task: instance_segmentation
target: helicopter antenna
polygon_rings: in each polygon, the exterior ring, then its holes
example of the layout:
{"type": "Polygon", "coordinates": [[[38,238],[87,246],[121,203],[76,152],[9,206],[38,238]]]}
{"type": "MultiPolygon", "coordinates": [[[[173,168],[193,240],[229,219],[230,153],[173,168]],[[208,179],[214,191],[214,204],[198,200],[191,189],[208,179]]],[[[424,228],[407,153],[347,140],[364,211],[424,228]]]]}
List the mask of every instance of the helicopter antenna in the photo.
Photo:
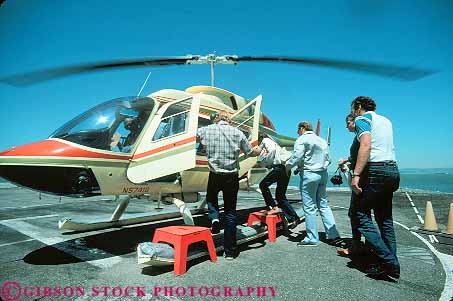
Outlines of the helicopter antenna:
{"type": "Polygon", "coordinates": [[[149,78],[151,74],[151,72],[149,72],[147,77],[144,82],[139,92],[138,93],[137,97],[139,97],[146,84],[147,83],[149,78]]]}

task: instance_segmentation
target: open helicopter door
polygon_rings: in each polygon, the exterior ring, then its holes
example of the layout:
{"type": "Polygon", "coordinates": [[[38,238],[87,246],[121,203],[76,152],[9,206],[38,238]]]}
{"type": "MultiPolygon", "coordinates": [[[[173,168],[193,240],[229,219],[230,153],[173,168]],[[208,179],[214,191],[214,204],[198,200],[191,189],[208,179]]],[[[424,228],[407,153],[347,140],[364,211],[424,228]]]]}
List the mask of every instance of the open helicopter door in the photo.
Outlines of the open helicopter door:
{"type": "Polygon", "coordinates": [[[194,95],[188,98],[177,100],[164,105],[158,110],[132,158],[127,171],[127,178],[132,182],[138,184],[185,170],[196,167],[196,153],[195,149],[200,99],[199,95],[194,95]]]}
{"type": "MultiPolygon", "coordinates": [[[[259,95],[245,106],[231,116],[232,125],[243,131],[246,136],[252,145],[252,146],[256,146],[258,143],[258,139],[259,125],[261,113],[260,107],[261,108],[262,97],[263,96],[259,95]]],[[[241,154],[240,159],[240,168],[239,175],[240,177],[244,175],[255,165],[257,161],[257,157],[248,157],[241,154]]]]}

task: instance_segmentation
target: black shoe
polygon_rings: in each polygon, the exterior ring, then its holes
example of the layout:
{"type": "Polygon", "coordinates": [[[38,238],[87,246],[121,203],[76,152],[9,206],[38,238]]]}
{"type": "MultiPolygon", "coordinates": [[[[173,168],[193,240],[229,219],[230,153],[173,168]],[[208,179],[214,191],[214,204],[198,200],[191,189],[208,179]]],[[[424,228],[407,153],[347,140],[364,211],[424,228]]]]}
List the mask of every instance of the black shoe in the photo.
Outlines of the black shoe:
{"type": "Polygon", "coordinates": [[[288,229],[293,229],[298,225],[297,220],[293,219],[289,219],[288,222],[288,229]]]}
{"type": "Polygon", "coordinates": [[[239,253],[236,249],[236,251],[226,253],[224,252],[223,256],[225,259],[226,260],[232,260],[236,259],[239,255],[239,253]]]}
{"type": "Polygon", "coordinates": [[[293,229],[297,227],[301,222],[300,218],[299,217],[295,217],[290,220],[288,225],[289,229],[293,229]]]}
{"type": "Polygon", "coordinates": [[[365,271],[365,272],[369,277],[377,279],[381,279],[387,276],[395,280],[400,278],[400,268],[392,265],[374,265],[365,271]]]}
{"type": "Polygon", "coordinates": [[[365,274],[369,277],[375,279],[381,279],[385,278],[386,274],[386,273],[382,267],[381,265],[374,265],[369,268],[365,270],[365,274]]]}
{"type": "Polygon", "coordinates": [[[286,217],[282,214],[280,214],[280,215],[282,222],[282,228],[284,233],[287,233],[289,228],[289,223],[286,217]]]}
{"type": "Polygon", "coordinates": [[[341,248],[346,248],[347,246],[347,245],[343,239],[339,237],[338,238],[330,239],[326,239],[326,243],[332,246],[338,247],[341,248]]]}
{"type": "Polygon", "coordinates": [[[399,279],[400,277],[400,268],[401,267],[388,264],[386,264],[383,266],[384,272],[385,270],[386,275],[394,279],[399,279]]]}
{"type": "Polygon", "coordinates": [[[216,234],[220,233],[220,222],[217,220],[213,220],[211,226],[211,232],[212,234],[216,234]]]}

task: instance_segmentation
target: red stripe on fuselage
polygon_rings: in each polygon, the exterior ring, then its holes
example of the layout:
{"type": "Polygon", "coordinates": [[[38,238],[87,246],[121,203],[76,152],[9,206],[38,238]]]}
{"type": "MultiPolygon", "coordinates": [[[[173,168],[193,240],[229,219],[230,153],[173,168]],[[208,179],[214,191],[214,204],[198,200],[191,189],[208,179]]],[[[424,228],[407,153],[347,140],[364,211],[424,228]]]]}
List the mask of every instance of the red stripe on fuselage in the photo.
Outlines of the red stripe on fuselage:
{"type": "Polygon", "coordinates": [[[193,142],[196,140],[196,137],[189,137],[189,138],[179,141],[166,145],[156,148],[146,152],[135,155],[134,155],[132,159],[138,159],[157,153],[179,146],[193,142]]]}

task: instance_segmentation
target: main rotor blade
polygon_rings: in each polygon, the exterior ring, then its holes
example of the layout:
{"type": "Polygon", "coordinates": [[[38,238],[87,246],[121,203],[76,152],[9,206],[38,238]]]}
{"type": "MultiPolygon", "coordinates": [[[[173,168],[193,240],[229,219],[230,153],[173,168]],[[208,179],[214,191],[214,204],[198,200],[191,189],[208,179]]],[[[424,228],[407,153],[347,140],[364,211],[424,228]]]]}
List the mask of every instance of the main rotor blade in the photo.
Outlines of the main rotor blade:
{"type": "Polygon", "coordinates": [[[85,72],[101,70],[106,70],[116,68],[139,67],[175,65],[184,65],[190,60],[198,58],[197,56],[186,56],[182,57],[147,58],[142,59],[124,60],[109,61],[105,62],[90,64],[84,64],[66,67],[54,68],[10,76],[0,79],[0,82],[15,86],[24,86],[34,84],[40,82],[57,78],[85,72]]]}
{"type": "Polygon", "coordinates": [[[406,66],[400,66],[385,64],[369,63],[357,61],[339,60],[316,58],[294,57],[262,56],[239,56],[241,57],[231,56],[227,59],[237,62],[247,61],[251,62],[255,61],[258,62],[271,62],[294,63],[318,66],[323,67],[355,71],[377,75],[387,77],[392,77],[404,81],[413,81],[436,73],[439,71],[406,66]]]}
{"type": "Polygon", "coordinates": [[[237,63],[243,61],[295,63],[362,72],[387,77],[391,77],[406,81],[410,81],[419,79],[437,72],[436,70],[423,69],[412,67],[370,63],[355,61],[325,59],[319,58],[289,57],[265,56],[221,56],[209,55],[204,57],[197,55],[188,55],[181,57],[148,58],[129,60],[119,60],[88,64],[84,64],[66,67],[54,68],[10,76],[0,79],[0,83],[4,83],[16,86],[22,86],[29,85],[63,76],[67,76],[79,73],[117,68],[156,66],[193,64],[226,64],[237,63]]]}

